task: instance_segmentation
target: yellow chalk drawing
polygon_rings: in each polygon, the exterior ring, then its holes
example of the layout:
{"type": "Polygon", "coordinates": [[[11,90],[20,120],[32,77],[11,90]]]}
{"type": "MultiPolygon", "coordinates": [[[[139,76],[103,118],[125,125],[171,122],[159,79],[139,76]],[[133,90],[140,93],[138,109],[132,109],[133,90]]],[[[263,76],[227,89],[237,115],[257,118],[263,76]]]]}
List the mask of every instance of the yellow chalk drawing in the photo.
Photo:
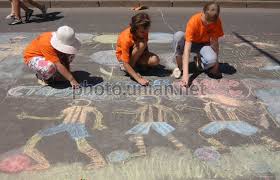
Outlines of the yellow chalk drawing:
{"type": "Polygon", "coordinates": [[[227,150],[228,148],[228,147],[224,145],[219,141],[216,139],[212,137],[211,138],[207,138],[201,134],[201,128],[199,128],[198,131],[199,136],[206,141],[215,148],[219,150],[227,150]]]}
{"type": "Polygon", "coordinates": [[[137,111],[132,112],[127,110],[114,112],[116,113],[129,114],[134,114],[136,115],[135,119],[137,120],[138,124],[125,133],[132,136],[130,139],[134,141],[138,149],[138,153],[135,153],[136,156],[141,155],[146,155],[146,146],[144,140],[144,135],[148,135],[151,128],[155,131],[162,136],[167,138],[177,149],[184,149],[185,147],[179,140],[172,135],[172,132],[176,129],[166,122],[169,120],[171,120],[177,124],[179,124],[183,122],[180,117],[178,113],[174,111],[170,108],[160,104],[160,97],[154,96],[140,96],[135,101],[142,106],[135,110],[137,111]]]}
{"type": "Polygon", "coordinates": [[[118,35],[116,34],[105,34],[107,35],[102,35],[96,36],[93,40],[97,42],[99,42],[105,44],[109,44],[116,43],[117,41],[118,35]]]}
{"type": "Polygon", "coordinates": [[[41,130],[29,139],[24,147],[24,153],[29,156],[38,163],[29,168],[29,170],[39,170],[49,168],[50,164],[43,154],[36,149],[37,143],[44,137],[51,136],[66,131],[76,143],[78,150],[89,157],[91,161],[86,167],[90,169],[95,168],[99,168],[104,167],[106,163],[104,159],[100,153],[87,142],[86,137],[90,136],[87,131],[85,125],[88,115],[92,112],[95,116],[95,123],[92,129],[102,130],[108,127],[102,124],[103,114],[94,107],[90,106],[91,101],[82,99],[76,99],[70,104],[71,106],[63,110],[60,116],[56,117],[45,117],[31,116],[25,113],[22,113],[17,116],[20,119],[50,120],[64,119],[62,124],[43,130],[41,130]]]}
{"type": "Polygon", "coordinates": [[[275,150],[279,150],[280,148],[280,142],[277,141],[267,136],[263,136],[262,138],[261,136],[261,140],[266,144],[272,149],[275,150]]]}

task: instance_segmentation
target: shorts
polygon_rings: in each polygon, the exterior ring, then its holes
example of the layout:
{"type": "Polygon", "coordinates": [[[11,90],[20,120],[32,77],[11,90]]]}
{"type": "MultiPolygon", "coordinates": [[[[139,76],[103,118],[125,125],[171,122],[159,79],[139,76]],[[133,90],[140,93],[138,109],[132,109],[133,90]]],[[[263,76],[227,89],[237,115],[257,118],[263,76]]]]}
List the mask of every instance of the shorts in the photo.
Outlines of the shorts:
{"type": "MultiPolygon", "coordinates": [[[[191,50],[191,52],[195,53],[200,54],[204,69],[208,69],[214,65],[217,61],[217,55],[210,45],[210,43],[192,43],[191,50]]],[[[173,37],[173,41],[172,46],[175,56],[182,56],[184,52],[185,42],[185,33],[181,31],[179,31],[175,33],[173,37]]]]}
{"type": "Polygon", "coordinates": [[[42,80],[47,80],[54,76],[57,71],[55,64],[50,61],[44,59],[46,58],[38,56],[36,57],[31,58],[27,65],[32,71],[36,73],[37,77],[42,80]]]}

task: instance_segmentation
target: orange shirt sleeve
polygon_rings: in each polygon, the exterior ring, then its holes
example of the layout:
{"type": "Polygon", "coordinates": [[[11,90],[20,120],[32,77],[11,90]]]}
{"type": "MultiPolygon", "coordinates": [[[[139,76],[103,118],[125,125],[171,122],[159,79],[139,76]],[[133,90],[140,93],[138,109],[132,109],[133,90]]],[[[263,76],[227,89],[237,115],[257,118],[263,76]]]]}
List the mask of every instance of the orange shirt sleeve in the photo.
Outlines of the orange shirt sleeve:
{"type": "Polygon", "coordinates": [[[185,40],[189,42],[192,42],[194,40],[195,24],[194,18],[192,17],[189,21],[186,26],[185,36],[185,40]]]}
{"type": "Polygon", "coordinates": [[[220,17],[217,22],[217,25],[215,29],[215,30],[214,36],[217,40],[220,36],[221,38],[224,34],[222,24],[220,17]]]}
{"type": "Polygon", "coordinates": [[[44,46],[41,48],[41,52],[45,58],[45,59],[54,63],[56,63],[60,61],[58,56],[55,50],[51,47],[47,46],[44,46]]]}
{"type": "Polygon", "coordinates": [[[121,61],[128,63],[129,63],[130,59],[130,51],[129,53],[130,49],[130,45],[128,41],[124,40],[120,42],[121,50],[122,51],[120,59],[121,59],[121,61]]]}

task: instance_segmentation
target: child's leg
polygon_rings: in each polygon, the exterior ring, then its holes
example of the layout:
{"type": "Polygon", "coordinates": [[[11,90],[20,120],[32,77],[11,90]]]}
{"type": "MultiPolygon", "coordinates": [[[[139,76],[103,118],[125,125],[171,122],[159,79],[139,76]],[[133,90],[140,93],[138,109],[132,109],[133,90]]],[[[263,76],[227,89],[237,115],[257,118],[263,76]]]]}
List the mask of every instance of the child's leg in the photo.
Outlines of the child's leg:
{"type": "Polygon", "coordinates": [[[14,11],[15,16],[17,19],[21,19],[20,6],[20,1],[18,0],[12,0],[12,4],[14,11]]]}
{"type": "Polygon", "coordinates": [[[177,67],[181,70],[182,68],[182,58],[184,50],[185,42],[185,33],[181,31],[179,31],[175,33],[173,37],[173,41],[172,46],[176,60],[177,67]]]}
{"type": "Polygon", "coordinates": [[[181,70],[182,70],[182,56],[181,55],[177,55],[176,57],[176,61],[177,67],[178,68],[181,70]]]}
{"type": "Polygon", "coordinates": [[[159,65],[160,59],[159,61],[159,57],[155,54],[151,52],[150,52],[147,50],[144,51],[144,52],[137,63],[137,65],[145,66],[149,67],[153,67],[159,65]]]}
{"type": "Polygon", "coordinates": [[[12,0],[10,0],[11,6],[11,11],[10,15],[15,15],[15,11],[14,6],[12,0]]]}
{"type": "Polygon", "coordinates": [[[182,58],[184,50],[185,42],[185,33],[181,31],[177,31],[173,36],[173,40],[172,47],[174,53],[173,55],[172,62],[174,57],[175,57],[176,62],[176,66],[177,66],[173,71],[172,76],[176,78],[180,78],[182,73],[181,71],[182,69],[183,64],[182,62],[182,58]]]}
{"type": "Polygon", "coordinates": [[[218,59],[217,56],[216,52],[213,50],[211,46],[205,46],[201,48],[200,53],[202,62],[204,65],[205,69],[207,69],[211,68],[210,72],[215,73],[213,74],[219,73],[219,64],[217,60],[218,59]]]}
{"type": "MultiPolygon", "coordinates": [[[[22,24],[22,21],[20,9],[20,1],[18,0],[12,0],[12,4],[14,5],[12,5],[14,10],[15,15],[12,19],[14,20],[10,23],[9,24],[9,25],[13,25],[22,24]]],[[[9,17],[6,18],[10,19],[9,17]]]]}
{"type": "Polygon", "coordinates": [[[47,60],[46,61],[44,57],[35,57],[31,59],[28,64],[28,67],[36,73],[39,79],[44,80],[48,80],[57,72],[56,67],[53,63],[47,60]]]}
{"type": "Polygon", "coordinates": [[[139,42],[135,44],[131,52],[131,57],[130,62],[131,62],[130,64],[132,67],[136,67],[135,66],[139,60],[140,58],[143,54],[147,47],[147,44],[144,42],[139,42]]]}
{"type": "Polygon", "coordinates": [[[20,4],[20,8],[21,8],[26,12],[30,10],[24,3],[20,1],[19,4],[20,2],[19,6],[20,4]]]}

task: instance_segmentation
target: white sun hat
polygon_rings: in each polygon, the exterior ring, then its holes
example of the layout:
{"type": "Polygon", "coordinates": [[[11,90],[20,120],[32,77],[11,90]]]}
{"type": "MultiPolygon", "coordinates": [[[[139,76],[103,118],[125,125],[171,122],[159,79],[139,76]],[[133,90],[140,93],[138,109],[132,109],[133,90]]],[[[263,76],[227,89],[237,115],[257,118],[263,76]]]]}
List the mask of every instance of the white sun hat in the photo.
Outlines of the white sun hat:
{"type": "Polygon", "coordinates": [[[51,43],[52,47],[59,51],[63,53],[70,54],[76,54],[80,48],[81,46],[81,42],[76,38],[75,33],[75,32],[71,27],[67,26],[62,26],[57,29],[57,31],[52,33],[51,43]]]}

